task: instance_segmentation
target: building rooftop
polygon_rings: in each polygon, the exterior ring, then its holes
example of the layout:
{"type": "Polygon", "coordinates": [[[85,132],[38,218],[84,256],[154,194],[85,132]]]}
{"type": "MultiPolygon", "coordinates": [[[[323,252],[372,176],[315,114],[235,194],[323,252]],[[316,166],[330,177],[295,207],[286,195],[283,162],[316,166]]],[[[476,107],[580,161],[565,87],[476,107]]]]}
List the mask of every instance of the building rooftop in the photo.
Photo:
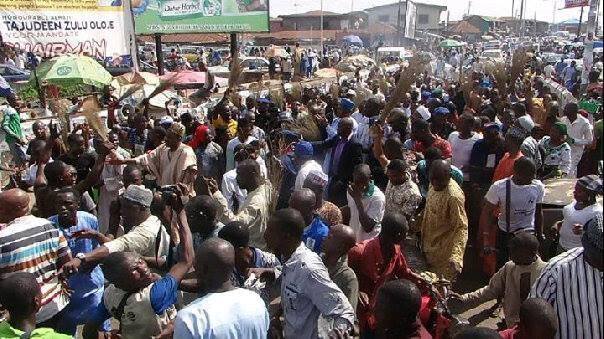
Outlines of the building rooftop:
{"type": "MultiPolygon", "coordinates": [[[[288,17],[317,17],[321,16],[321,11],[319,10],[315,10],[314,11],[310,11],[303,13],[299,13],[286,15],[282,15],[278,16],[281,18],[288,17]]],[[[323,11],[323,16],[341,16],[346,15],[348,14],[344,14],[327,11],[323,11]]]]}
{"type": "MultiPolygon", "coordinates": [[[[441,10],[446,10],[448,6],[433,3],[413,1],[416,5],[428,6],[437,7],[441,8],[441,10]]],[[[394,2],[394,3],[376,6],[365,9],[366,12],[386,7],[394,6],[398,6],[400,2],[394,2]]],[[[402,2],[406,3],[406,0],[402,2]]]]}

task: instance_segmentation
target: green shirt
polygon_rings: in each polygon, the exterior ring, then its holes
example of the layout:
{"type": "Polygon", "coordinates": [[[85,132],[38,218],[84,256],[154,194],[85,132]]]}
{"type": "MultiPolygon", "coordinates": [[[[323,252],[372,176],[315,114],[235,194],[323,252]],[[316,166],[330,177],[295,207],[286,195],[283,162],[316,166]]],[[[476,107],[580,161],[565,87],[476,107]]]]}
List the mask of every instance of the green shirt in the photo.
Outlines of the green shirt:
{"type": "Polygon", "coordinates": [[[21,122],[19,113],[13,108],[9,106],[2,109],[3,117],[2,124],[2,128],[6,133],[5,141],[8,143],[15,142],[23,138],[23,132],[21,126],[21,122]],[[18,139],[14,137],[17,135],[18,139]]]}
{"type": "MultiPolygon", "coordinates": [[[[73,337],[68,335],[57,333],[52,329],[48,328],[37,328],[30,334],[29,338],[34,339],[40,338],[41,339],[69,339],[73,337]]],[[[25,332],[18,329],[12,328],[10,324],[6,321],[0,323],[0,339],[20,339],[25,332]]]]}

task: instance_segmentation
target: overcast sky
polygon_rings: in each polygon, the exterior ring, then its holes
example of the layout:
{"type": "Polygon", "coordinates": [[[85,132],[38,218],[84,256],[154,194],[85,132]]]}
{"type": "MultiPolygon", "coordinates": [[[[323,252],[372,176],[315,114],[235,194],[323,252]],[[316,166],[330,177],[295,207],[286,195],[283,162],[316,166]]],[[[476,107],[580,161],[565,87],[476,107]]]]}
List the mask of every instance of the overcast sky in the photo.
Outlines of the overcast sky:
{"type": "MultiPolygon", "coordinates": [[[[450,13],[450,20],[459,20],[468,10],[470,6],[470,13],[475,14],[491,16],[511,16],[513,0],[419,0],[418,2],[438,4],[447,6],[450,13]]],[[[297,13],[320,9],[321,0],[270,0],[270,14],[273,18],[279,15],[297,13]]],[[[535,17],[539,20],[552,22],[554,14],[554,8],[560,8],[564,6],[564,0],[525,0],[526,5],[525,14],[525,18],[531,19],[535,17]]],[[[357,10],[361,10],[370,7],[397,2],[397,0],[323,0],[323,9],[327,11],[340,12],[348,12],[352,9],[357,10]]],[[[581,9],[575,8],[573,9],[557,9],[555,12],[555,21],[557,22],[569,19],[579,19],[581,9]]],[[[521,0],[514,0],[515,13],[519,13],[521,0]]],[[[588,7],[585,7],[583,20],[587,19],[588,7]]],[[[602,9],[602,0],[600,0],[600,14],[602,9]]],[[[446,14],[443,14],[443,21],[446,14]]]]}

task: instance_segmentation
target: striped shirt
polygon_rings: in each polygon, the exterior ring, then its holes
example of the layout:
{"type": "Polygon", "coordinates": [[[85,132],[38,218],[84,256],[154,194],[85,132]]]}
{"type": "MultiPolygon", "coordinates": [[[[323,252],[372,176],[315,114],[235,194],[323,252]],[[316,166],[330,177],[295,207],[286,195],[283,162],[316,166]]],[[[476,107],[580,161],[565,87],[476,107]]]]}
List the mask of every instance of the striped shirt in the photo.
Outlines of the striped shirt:
{"type": "Polygon", "coordinates": [[[584,259],[583,248],[579,247],[552,258],[544,269],[532,288],[530,296],[545,299],[553,305],[558,317],[559,326],[556,338],[566,339],[585,338],[604,339],[603,330],[604,323],[603,312],[604,307],[603,300],[603,272],[589,265],[584,259]]]}
{"type": "Polygon", "coordinates": [[[35,275],[41,287],[42,297],[42,306],[36,316],[38,323],[49,320],[66,306],[69,300],[65,287],[59,279],[58,269],[72,257],[68,244],[61,231],[52,225],[48,220],[28,215],[13,220],[0,230],[0,275],[9,274],[15,272],[29,272],[35,275]]]}

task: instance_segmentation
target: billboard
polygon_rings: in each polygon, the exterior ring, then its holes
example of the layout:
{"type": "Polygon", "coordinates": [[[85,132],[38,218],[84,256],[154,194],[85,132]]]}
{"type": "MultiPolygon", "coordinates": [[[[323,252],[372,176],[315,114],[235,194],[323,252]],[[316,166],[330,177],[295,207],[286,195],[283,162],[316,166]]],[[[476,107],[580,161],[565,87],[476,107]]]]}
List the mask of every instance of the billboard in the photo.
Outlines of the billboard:
{"type": "Polygon", "coordinates": [[[132,0],[132,9],[135,16],[135,29],[137,34],[151,34],[158,33],[165,34],[194,32],[198,33],[213,32],[269,32],[268,0],[132,0]]]}
{"type": "Polygon", "coordinates": [[[107,60],[129,59],[134,43],[133,26],[129,14],[130,9],[128,2],[125,7],[120,0],[0,0],[0,32],[4,43],[10,46],[46,57],[50,57],[69,53],[78,54],[85,54],[98,59],[107,60]]]}
{"type": "Polygon", "coordinates": [[[565,0],[565,7],[563,8],[571,8],[585,6],[589,6],[589,0],[565,0]]]}

